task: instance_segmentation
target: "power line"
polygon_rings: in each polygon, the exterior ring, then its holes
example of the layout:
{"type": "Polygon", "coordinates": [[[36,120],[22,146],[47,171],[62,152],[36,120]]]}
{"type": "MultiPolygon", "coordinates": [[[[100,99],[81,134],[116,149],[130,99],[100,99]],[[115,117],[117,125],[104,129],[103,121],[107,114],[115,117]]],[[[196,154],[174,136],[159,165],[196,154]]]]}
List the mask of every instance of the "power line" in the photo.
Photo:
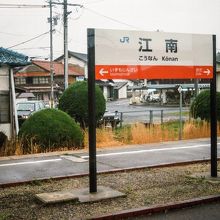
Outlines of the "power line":
{"type": "MultiPolygon", "coordinates": [[[[89,4],[93,4],[98,3],[105,1],[106,0],[96,0],[92,1],[83,1],[82,5],[87,4],[85,5],[89,4]]],[[[74,0],[74,1],[75,1],[76,0],[74,0]]]]}
{"type": "Polygon", "coordinates": [[[50,6],[48,5],[36,5],[22,4],[0,4],[0,8],[47,8],[50,6]]]}
{"type": "Polygon", "coordinates": [[[80,4],[76,4],[68,3],[67,4],[58,2],[52,2],[52,4],[58,5],[62,5],[75,6],[83,7],[84,6],[80,4]]]}
{"type": "Polygon", "coordinates": [[[9,47],[6,49],[11,49],[12,48],[26,43],[36,39],[44,35],[49,33],[51,31],[48,31],[42,34],[38,35],[37,36],[30,39],[17,44],[9,47]]]}
{"type": "Polygon", "coordinates": [[[82,7],[89,11],[99,16],[104,17],[115,22],[128,26],[135,29],[141,30],[141,28],[134,26],[118,20],[114,18],[107,16],[98,12],[87,7],[84,6],[82,7]]]}
{"type": "Polygon", "coordinates": [[[39,49],[46,50],[44,49],[48,49],[51,47],[31,47],[27,48],[18,48],[14,50],[34,50],[37,49],[35,50],[39,49]]]}

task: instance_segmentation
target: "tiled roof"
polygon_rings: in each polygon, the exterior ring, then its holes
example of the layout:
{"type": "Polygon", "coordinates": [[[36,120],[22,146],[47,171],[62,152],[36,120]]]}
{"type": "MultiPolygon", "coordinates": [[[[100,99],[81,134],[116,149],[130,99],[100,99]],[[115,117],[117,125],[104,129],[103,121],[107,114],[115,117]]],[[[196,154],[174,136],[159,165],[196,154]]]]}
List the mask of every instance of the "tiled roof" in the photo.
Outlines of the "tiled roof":
{"type": "Polygon", "coordinates": [[[22,92],[24,93],[20,93],[16,95],[16,98],[35,98],[35,95],[32,93],[26,92],[22,92]]]}
{"type": "Polygon", "coordinates": [[[15,52],[11,50],[6,49],[2,47],[0,47],[0,64],[6,64],[13,67],[17,66],[26,65],[29,63],[28,60],[28,56],[26,56],[22,54],[15,52]]]}
{"type": "Polygon", "coordinates": [[[115,87],[113,88],[116,89],[120,89],[124,86],[126,86],[128,82],[114,82],[115,87]]]}
{"type": "Polygon", "coordinates": [[[107,79],[107,81],[97,80],[94,82],[99,86],[103,87],[104,86],[108,86],[106,87],[110,86],[108,87],[113,87],[113,83],[108,81],[107,79]]]}
{"type": "MultiPolygon", "coordinates": [[[[68,72],[69,75],[81,76],[85,75],[84,74],[83,68],[77,66],[69,65],[68,72]]],[[[64,75],[64,65],[60,62],[53,62],[54,70],[55,75],[64,75]]],[[[46,71],[50,72],[50,62],[48,61],[43,61],[35,60],[33,61],[32,62],[32,63],[46,70],[46,71]]]]}
{"type": "MultiPolygon", "coordinates": [[[[87,55],[88,54],[81,53],[70,51],[68,51],[68,56],[71,56],[79,59],[80,60],[85,62],[86,64],[88,60],[87,55]]],[[[64,58],[64,55],[61,55],[61,56],[55,59],[55,61],[58,61],[64,58]]]]}
{"type": "Polygon", "coordinates": [[[80,53],[71,51],[69,51],[69,55],[73,56],[83,61],[87,62],[87,54],[80,53]]]}

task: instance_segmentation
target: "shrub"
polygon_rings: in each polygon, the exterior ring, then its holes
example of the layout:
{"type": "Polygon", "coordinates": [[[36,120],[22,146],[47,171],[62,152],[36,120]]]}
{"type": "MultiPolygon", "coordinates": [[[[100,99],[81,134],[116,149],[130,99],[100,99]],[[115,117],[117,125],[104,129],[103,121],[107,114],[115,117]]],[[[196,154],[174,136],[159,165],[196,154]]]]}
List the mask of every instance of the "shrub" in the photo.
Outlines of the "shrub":
{"type": "Polygon", "coordinates": [[[22,145],[24,149],[24,153],[30,153],[32,145],[38,145],[42,151],[46,151],[50,149],[54,149],[62,147],[81,147],[83,140],[83,136],[82,132],[80,128],[72,118],[66,113],[59,110],[53,109],[45,109],[35,113],[23,123],[20,130],[18,135],[22,145]]]}
{"type": "MultiPolygon", "coordinates": [[[[63,111],[67,113],[77,121],[84,130],[88,125],[88,87],[87,82],[76,82],[73,84],[65,90],[60,99],[58,108],[63,111]]],[[[97,86],[95,86],[96,102],[96,122],[98,122],[102,117],[105,111],[106,106],[106,102],[102,92],[100,88],[97,86]]]]}
{"type": "MultiPolygon", "coordinates": [[[[200,118],[203,120],[211,121],[210,120],[210,91],[208,90],[204,90],[206,91],[202,91],[194,100],[190,108],[190,112],[193,118],[200,118]]],[[[220,92],[217,92],[217,120],[220,121],[220,92]]]]}

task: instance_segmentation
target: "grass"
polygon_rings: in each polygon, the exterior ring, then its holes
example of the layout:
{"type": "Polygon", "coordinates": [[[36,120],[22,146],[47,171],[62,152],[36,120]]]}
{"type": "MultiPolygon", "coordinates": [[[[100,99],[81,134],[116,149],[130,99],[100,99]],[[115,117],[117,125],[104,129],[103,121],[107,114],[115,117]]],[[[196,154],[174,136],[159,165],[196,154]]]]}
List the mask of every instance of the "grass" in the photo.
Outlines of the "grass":
{"type": "MultiPolygon", "coordinates": [[[[142,123],[137,123],[130,125],[126,125],[121,128],[118,128],[114,130],[110,128],[98,128],[96,132],[96,142],[97,148],[104,148],[116,146],[120,146],[132,144],[140,144],[155,143],[169,141],[174,141],[179,139],[179,121],[170,121],[159,125],[161,124],[146,125],[142,123]]],[[[204,121],[191,120],[183,122],[183,130],[182,139],[188,139],[205,138],[210,137],[210,124],[204,121]]],[[[4,149],[0,149],[0,156],[16,155],[20,155],[25,154],[24,150],[23,150],[19,141],[12,141],[8,142],[4,149]]],[[[61,151],[73,150],[77,148],[75,146],[71,147],[61,147],[58,149],[53,150],[51,148],[43,152],[61,151]]],[[[31,152],[28,153],[42,153],[40,146],[30,145],[31,152]]],[[[84,147],[88,149],[88,131],[84,131],[84,147]]],[[[218,125],[217,131],[220,136],[220,125],[218,125]]]]}
{"type": "MultiPolygon", "coordinates": [[[[119,146],[119,145],[132,144],[137,144],[154,143],[168,141],[174,141],[179,139],[179,121],[170,121],[172,122],[167,122],[161,125],[160,124],[150,125],[147,126],[141,123],[133,124],[129,126],[128,125],[117,129],[113,131],[110,129],[102,129],[97,132],[97,146],[102,147],[107,147],[106,142],[111,143],[111,144],[107,146],[113,146],[112,144],[119,146]]],[[[188,139],[203,138],[210,137],[210,125],[208,122],[191,120],[192,121],[187,121],[183,123],[183,130],[182,139],[188,139]]],[[[220,135],[220,126],[218,126],[218,135],[220,135]]]]}

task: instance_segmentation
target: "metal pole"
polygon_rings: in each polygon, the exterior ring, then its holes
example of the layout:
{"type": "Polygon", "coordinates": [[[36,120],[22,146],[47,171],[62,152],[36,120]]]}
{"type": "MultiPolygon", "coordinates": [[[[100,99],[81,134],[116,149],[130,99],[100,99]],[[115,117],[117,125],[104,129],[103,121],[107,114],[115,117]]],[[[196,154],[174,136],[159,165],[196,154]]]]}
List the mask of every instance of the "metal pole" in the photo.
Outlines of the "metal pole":
{"type": "Polygon", "coordinates": [[[217,114],[216,95],[216,37],[217,36],[213,35],[213,77],[210,81],[210,109],[211,127],[211,176],[213,177],[217,177],[217,114]]]}
{"type": "Polygon", "coordinates": [[[153,122],[153,110],[150,110],[150,124],[154,123],[153,122]]]}
{"type": "Polygon", "coordinates": [[[64,30],[64,89],[67,89],[68,87],[68,19],[67,4],[67,0],[64,0],[64,7],[63,14],[64,30]]]}
{"type": "Polygon", "coordinates": [[[51,94],[50,98],[51,108],[53,108],[54,104],[54,85],[53,87],[54,81],[54,74],[53,57],[53,25],[52,8],[52,1],[50,0],[50,4],[49,2],[50,8],[50,19],[49,17],[50,23],[50,69],[51,85],[51,94]]]}
{"type": "Polygon", "coordinates": [[[122,128],[123,116],[123,112],[121,112],[120,115],[120,128],[122,128]]]}
{"type": "Polygon", "coordinates": [[[18,118],[16,106],[15,88],[14,81],[13,69],[10,68],[9,72],[10,74],[11,85],[12,101],[13,115],[15,122],[15,129],[16,135],[18,134],[19,130],[18,118]]]}
{"type": "Polygon", "coordinates": [[[182,140],[182,90],[181,92],[182,89],[179,90],[180,97],[180,101],[179,114],[179,140],[182,140]]]}
{"type": "Polygon", "coordinates": [[[95,112],[96,108],[95,101],[95,30],[93,29],[88,29],[87,31],[88,59],[88,103],[89,133],[89,173],[90,189],[90,193],[98,192],[97,191],[97,178],[96,157],[96,125],[95,112]]]}
{"type": "Polygon", "coordinates": [[[163,124],[163,114],[164,110],[161,110],[161,124],[163,124]]]}
{"type": "Polygon", "coordinates": [[[198,80],[199,79],[195,79],[194,83],[195,93],[195,98],[199,93],[198,80]]]}

